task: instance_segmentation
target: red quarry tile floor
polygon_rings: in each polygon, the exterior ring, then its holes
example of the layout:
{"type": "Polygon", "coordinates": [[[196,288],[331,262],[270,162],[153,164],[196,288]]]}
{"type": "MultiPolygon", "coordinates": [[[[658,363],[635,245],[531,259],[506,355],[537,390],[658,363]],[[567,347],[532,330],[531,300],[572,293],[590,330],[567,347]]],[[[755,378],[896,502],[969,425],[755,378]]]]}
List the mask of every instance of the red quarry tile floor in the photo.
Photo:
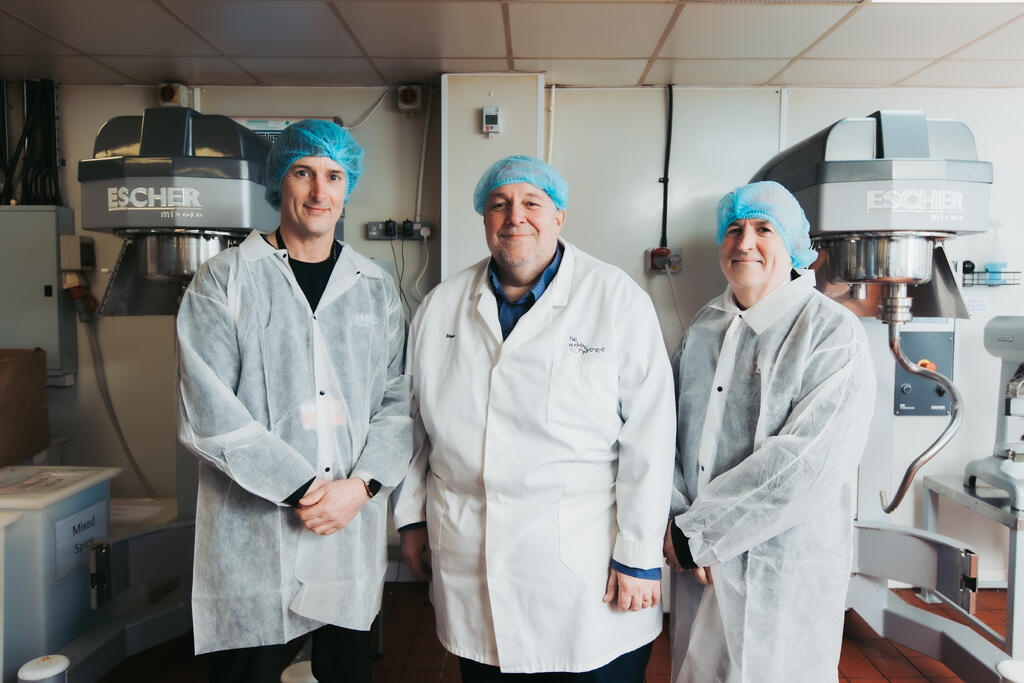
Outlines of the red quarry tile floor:
{"type": "MultiPolygon", "coordinates": [[[[435,636],[434,612],[427,598],[426,585],[421,583],[387,583],[385,589],[382,611],[384,615],[384,655],[374,663],[374,683],[460,683],[457,658],[445,652],[435,636]]],[[[942,664],[900,644],[880,638],[856,613],[847,611],[838,679],[841,683],[902,683],[932,681],[950,683],[961,680],[942,664]]],[[[101,679],[100,683],[208,683],[204,658],[192,656],[192,641],[190,633],[125,660],[113,671],[101,679]]],[[[666,628],[654,643],[645,683],[670,683],[671,656],[668,638],[668,621],[666,616],[666,628]]],[[[979,591],[977,615],[998,632],[1005,632],[1005,590],[979,591]]],[[[896,591],[903,599],[927,610],[955,618],[955,612],[946,606],[922,604],[911,589],[896,591]]]]}

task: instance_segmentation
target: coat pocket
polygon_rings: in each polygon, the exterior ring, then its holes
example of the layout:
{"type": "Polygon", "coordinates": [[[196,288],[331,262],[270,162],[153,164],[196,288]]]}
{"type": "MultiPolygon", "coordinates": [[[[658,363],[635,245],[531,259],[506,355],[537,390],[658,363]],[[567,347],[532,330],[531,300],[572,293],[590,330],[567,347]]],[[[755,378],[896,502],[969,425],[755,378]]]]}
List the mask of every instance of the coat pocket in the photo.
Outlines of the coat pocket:
{"type": "Polygon", "coordinates": [[[614,487],[575,494],[563,493],[558,506],[559,553],[562,564],[575,574],[582,576],[591,575],[606,576],[618,529],[615,515],[616,509],[614,487]]]}

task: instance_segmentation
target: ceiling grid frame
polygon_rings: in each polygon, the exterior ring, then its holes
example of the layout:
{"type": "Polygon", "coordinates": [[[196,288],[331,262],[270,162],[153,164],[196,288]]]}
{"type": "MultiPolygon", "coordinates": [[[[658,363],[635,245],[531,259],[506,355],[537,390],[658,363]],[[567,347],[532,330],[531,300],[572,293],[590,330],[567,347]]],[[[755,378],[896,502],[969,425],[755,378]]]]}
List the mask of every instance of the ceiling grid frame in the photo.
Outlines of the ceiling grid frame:
{"type": "MultiPolygon", "coordinates": [[[[494,72],[544,71],[546,82],[561,87],[641,87],[674,84],[678,87],[935,87],[934,80],[949,75],[942,87],[1024,87],[1024,46],[1013,40],[1024,23],[1024,1],[1011,8],[996,5],[904,4],[900,15],[928,19],[931,13],[951,17],[950,42],[940,54],[935,40],[920,47],[877,44],[877,59],[867,50],[849,50],[851,36],[872,35],[871,22],[884,21],[885,12],[872,10],[873,0],[206,0],[199,5],[183,0],[102,0],[0,0],[0,79],[52,78],[66,84],[152,85],[150,77],[197,86],[236,85],[375,86],[417,82],[435,86],[442,73],[481,72],[481,65],[495,66],[494,72]],[[93,27],[67,20],[95,4],[106,17],[116,4],[130,7],[134,18],[165,16],[183,42],[180,48],[162,35],[151,47],[138,37],[118,49],[105,50],[93,27]],[[274,36],[261,17],[286,17],[289,7],[297,12],[269,57],[257,34],[274,36]],[[337,23],[337,43],[332,46],[329,25],[318,25],[308,42],[296,30],[303,20],[326,20],[325,8],[337,23]],[[730,46],[729,40],[747,12],[750,8],[744,35],[758,37],[754,44],[730,46]],[[680,33],[691,5],[701,23],[680,33]],[[397,43],[380,39],[389,32],[379,21],[393,22],[397,43]],[[848,8],[836,22],[822,7],[848,8]],[[838,30],[859,15],[855,28],[838,30]],[[1018,61],[1022,68],[1020,81],[1013,75],[1018,61]],[[988,63],[996,73],[984,79],[988,63]],[[735,9],[706,12],[713,6],[735,9]],[[978,55],[957,59],[965,51],[978,55]],[[248,40],[247,24],[255,29],[248,40]],[[999,33],[1014,24],[1012,33],[999,33]]],[[[112,38],[131,26],[110,29],[112,38]]]]}

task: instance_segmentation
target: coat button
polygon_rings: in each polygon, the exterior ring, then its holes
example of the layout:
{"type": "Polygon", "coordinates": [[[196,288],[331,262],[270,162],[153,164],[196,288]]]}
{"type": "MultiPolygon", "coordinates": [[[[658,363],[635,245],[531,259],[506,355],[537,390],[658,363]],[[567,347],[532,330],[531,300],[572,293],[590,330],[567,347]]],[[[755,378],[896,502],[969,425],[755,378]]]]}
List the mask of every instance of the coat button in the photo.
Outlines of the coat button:
{"type": "Polygon", "coordinates": [[[329,472],[331,471],[331,467],[330,466],[326,466],[324,469],[325,472],[329,472]]]}
{"type": "Polygon", "coordinates": [[[723,391],[723,387],[722,386],[718,386],[717,389],[718,392],[722,392],[723,391]]]}
{"type": "Polygon", "coordinates": [[[323,396],[326,395],[326,391],[321,389],[319,392],[319,395],[323,396]]]}

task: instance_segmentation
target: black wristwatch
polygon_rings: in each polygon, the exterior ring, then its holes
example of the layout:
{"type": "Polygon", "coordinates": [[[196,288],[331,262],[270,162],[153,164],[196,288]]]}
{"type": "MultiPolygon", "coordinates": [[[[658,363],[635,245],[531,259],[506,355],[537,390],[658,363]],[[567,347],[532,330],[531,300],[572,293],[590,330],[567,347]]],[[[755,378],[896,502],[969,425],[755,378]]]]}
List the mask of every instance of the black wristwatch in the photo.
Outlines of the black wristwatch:
{"type": "Polygon", "coordinates": [[[368,481],[363,481],[364,485],[368,498],[372,498],[378,493],[382,486],[380,482],[372,478],[368,481]]]}

